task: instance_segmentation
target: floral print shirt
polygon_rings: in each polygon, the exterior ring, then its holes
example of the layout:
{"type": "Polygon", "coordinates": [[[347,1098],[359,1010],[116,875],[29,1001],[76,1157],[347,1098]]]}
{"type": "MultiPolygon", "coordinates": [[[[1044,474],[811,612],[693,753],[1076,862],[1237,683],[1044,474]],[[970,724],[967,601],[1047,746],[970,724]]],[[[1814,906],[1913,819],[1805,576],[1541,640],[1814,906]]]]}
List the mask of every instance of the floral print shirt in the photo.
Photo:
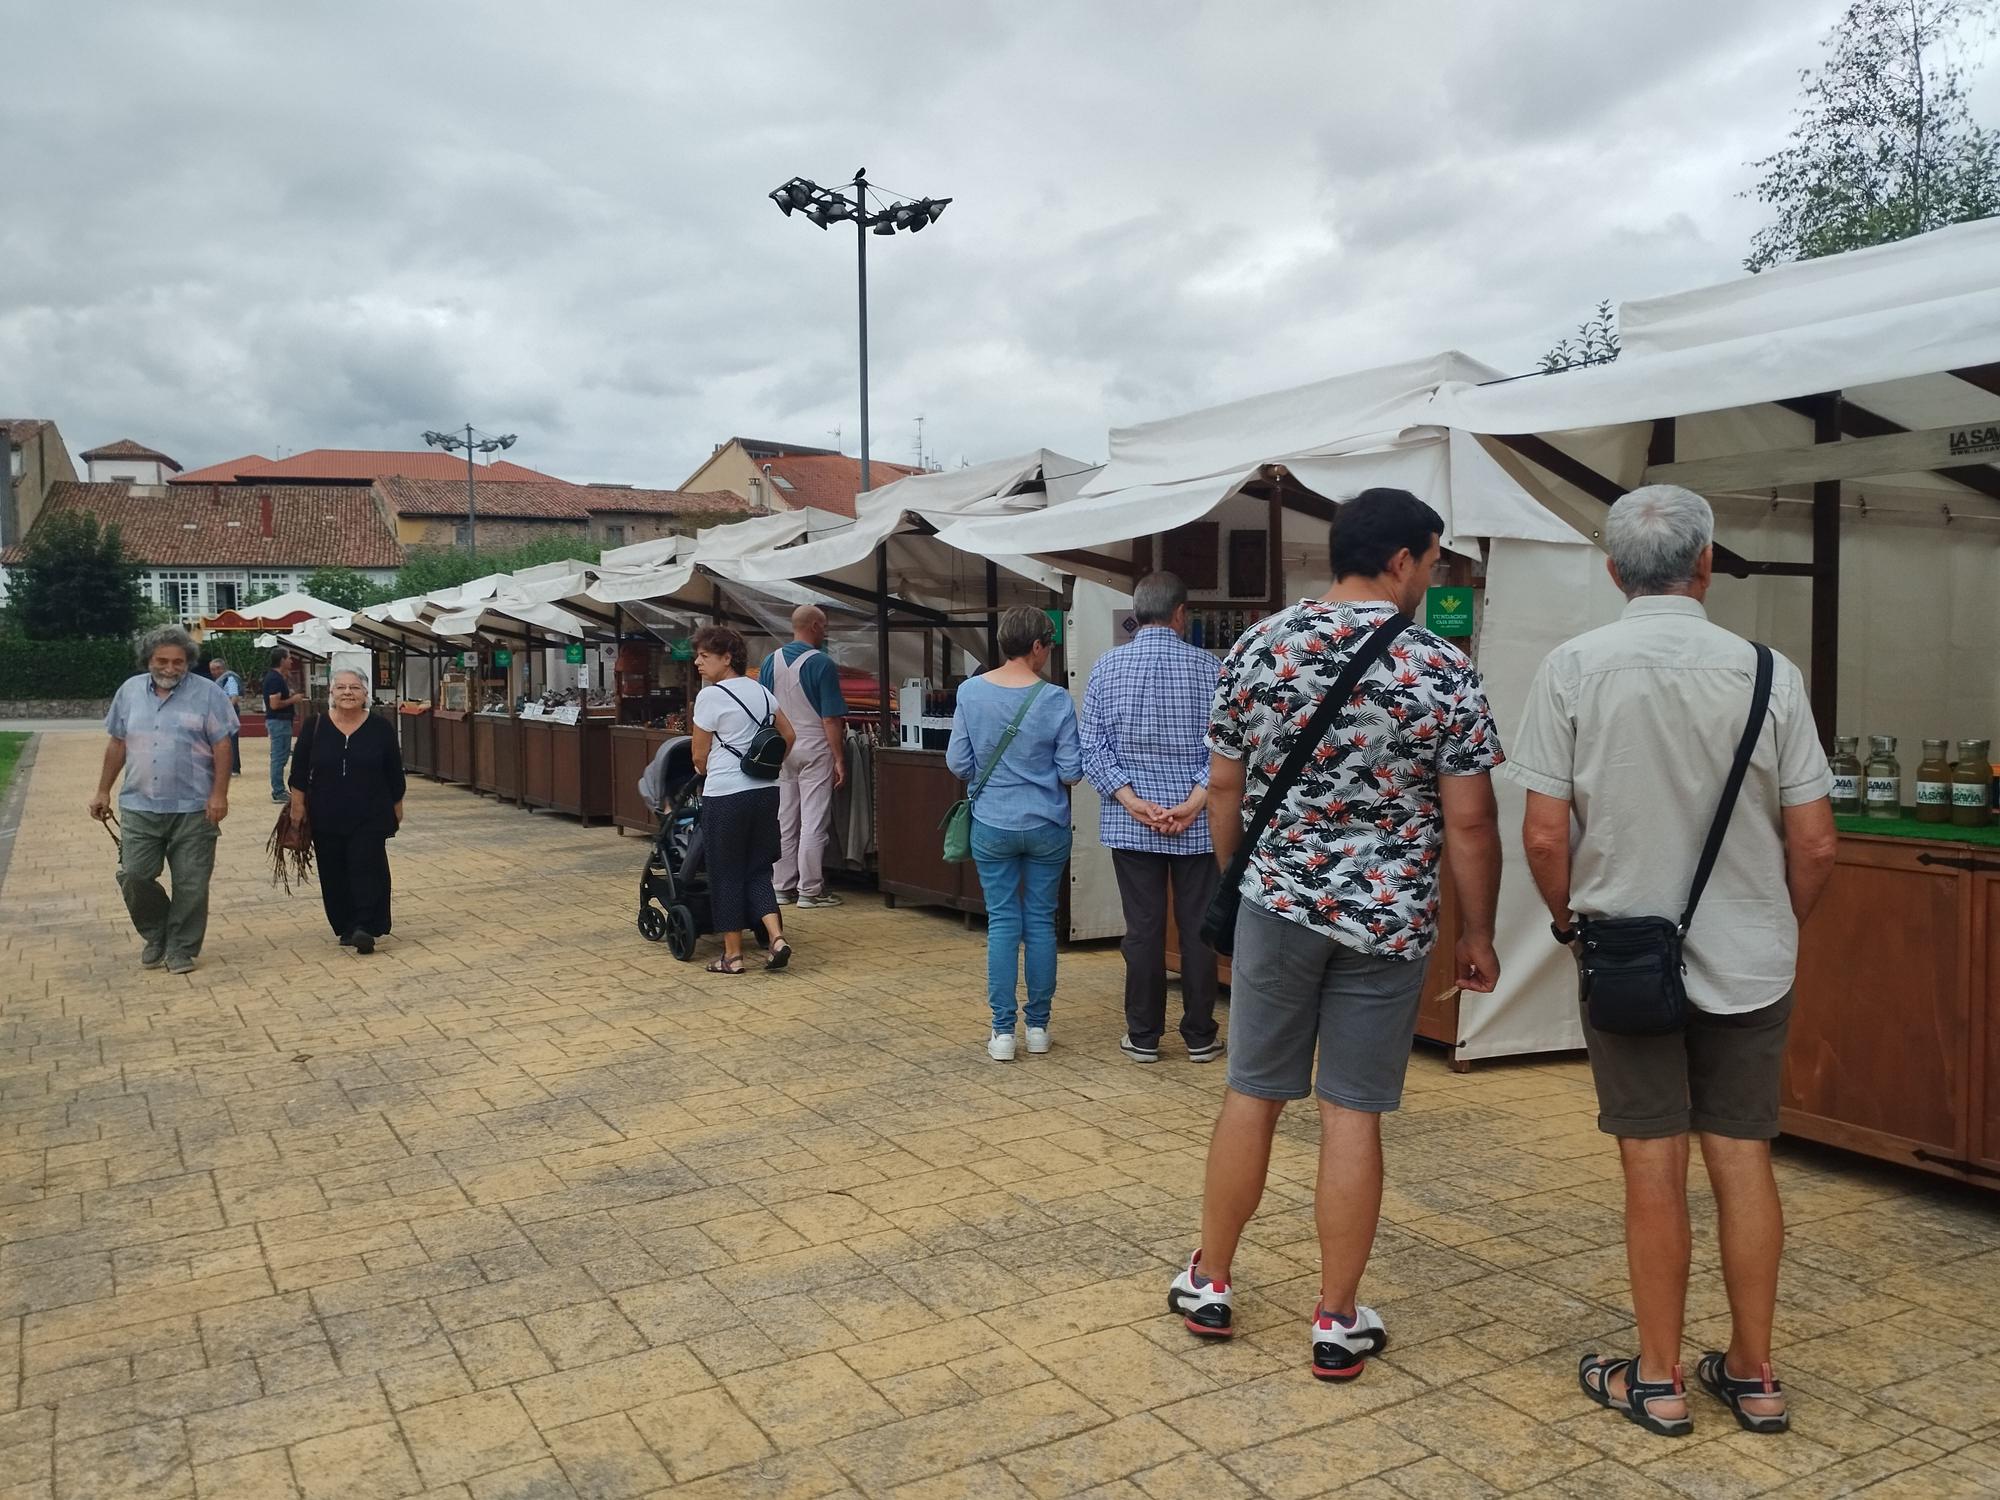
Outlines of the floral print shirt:
{"type": "MultiPolygon", "coordinates": [[[[1421,961],[1437,940],[1437,877],[1443,830],[1438,777],[1485,774],[1505,759],[1477,671],[1460,650],[1420,627],[1408,627],[1362,678],[1348,707],[1311,759],[1252,854],[1240,891],[1246,900],[1366,953],[1390,959],[1421,961]]],[[[1207,742],[1216,754],[1247,762],[1242,814],[1246,821],[1350,654],[1395,608],[1390,602],[1341,603],[1304,600],[1250,628],[1228,654],[1216,695],[1207,742]]]]}

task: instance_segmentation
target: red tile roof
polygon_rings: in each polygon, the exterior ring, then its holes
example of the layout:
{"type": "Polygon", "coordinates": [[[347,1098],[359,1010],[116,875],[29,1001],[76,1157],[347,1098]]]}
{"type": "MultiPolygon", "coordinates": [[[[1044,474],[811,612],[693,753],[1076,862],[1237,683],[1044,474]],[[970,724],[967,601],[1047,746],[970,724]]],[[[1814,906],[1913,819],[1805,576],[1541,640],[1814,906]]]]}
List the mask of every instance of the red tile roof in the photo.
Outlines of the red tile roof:
{"type": "MultiPolygon", "coordinates": [[[[850,518],[856,514],[855,500],[860,490],[860,459],[843,455],[793,455],[758,461],[757,468],[784,483],[773,483],[771,503],[796,507],[810,505],[850,518]]],[[[878,488],[894,480],[924,471],[910,466],[871,460],[871,484],[878,488]]]]}
{"type": "MultiPolygon", "coordinates": [[[[117,526],[128,559],[153,567],[397,568],[404,561],[402,550],[371,489],[349,486],[232,485],[178,486],[167,496],[137,494],[125,483],[60,482],[52,486],[36,526],[63,512],[91,512],[104,527],[117,526]]],[[[16,547],[3,560],[19,560],[16,547]]]]}
{"type": "Polygon", "coordinates": [[[0,435],[4,435],[8,441],[17,446],[23,445],[31,439],[41,430],[52,425],[48,419],[18,419],[0,418],[0,435]]]}
{"type": "MultiPolygon", "coordinates": [[[[365,484],[386,477],[432,478],[465,480],[465,456],[438,451],[395,451],[314,449],[277,460],[264,459],[240,460],[181,475],[176,482],[335,483],[365,484]]],[[[560,485],[566,482],[511,462],[478,463],[478,483],[531,482],[560,485]]]]}
{"type": "MultiPolygon", "coordinates": [[[[592,514],[744,515],[754,509],[747,500],[728,492],[693,492],[573,485],[556,481],[541,483],[517,482],[487,485],[482,474],[476,488],[476,504],[480,517],[586,522],[592,514]]],[[[382,478],[376,486],[389,510],[398,516],[453,518],[467,515],[465,486],[462,475],[453,480],[400,477],[382,478]]]]}
{"type": "Polygon", "coordinates": [[[179,484],[227,484],[255,474],[270,465],[271,460],[255,454],[181,473],[169,482],[179,484]]]}
{"type": "Polygon", "coordinates": [[[84,452],[81,456],[86,461],[124,459],[161,462],[179,473],[181,465],[169,456],[129,438],[123,438],[84,452]]]}

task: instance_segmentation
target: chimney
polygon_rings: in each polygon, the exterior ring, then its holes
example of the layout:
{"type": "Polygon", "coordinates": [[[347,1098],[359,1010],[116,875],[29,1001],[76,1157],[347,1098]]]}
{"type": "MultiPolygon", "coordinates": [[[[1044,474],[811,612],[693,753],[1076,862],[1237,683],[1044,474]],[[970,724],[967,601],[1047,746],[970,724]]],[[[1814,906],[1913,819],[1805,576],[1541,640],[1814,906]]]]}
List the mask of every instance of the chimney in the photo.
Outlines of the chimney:
{"type": "Polygon", "coordinates": [[[273,512],[272,500],[267,492],[259,496],[260,514],[260,536],[265,539],[274,539],[273,512]]]}

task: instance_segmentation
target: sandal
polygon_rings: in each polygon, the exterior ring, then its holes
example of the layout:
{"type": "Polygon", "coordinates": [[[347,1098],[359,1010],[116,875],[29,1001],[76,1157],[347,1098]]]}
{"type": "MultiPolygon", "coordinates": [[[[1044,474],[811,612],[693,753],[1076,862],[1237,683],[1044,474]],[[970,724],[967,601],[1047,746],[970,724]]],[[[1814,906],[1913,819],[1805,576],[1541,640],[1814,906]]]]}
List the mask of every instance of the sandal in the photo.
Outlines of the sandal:
{"type": "Polygon", "coordinates": [[[786,969],[793,954],[792,946],[781,936],[772,944],[765,966],[766,970],[774,972],[786,969]]]}
{"type": "Polygon", "coordinates": [[[1754,1378],[1739,1378],[1728,1375],[1724,1353],[1710,1350],[1702,1355],[1697,1364],[1698,1379],[1708,1392],[1728,1407],[1743,1430],[1760,1434],[1774,1434],[1788,1431],[1789,1411],[1760,1415],[1745,1412],[1742,1403],[1748,1399],[1783,1397],[1783,1386],[1776,1381],[1769,1363],[1761,1364],[1759,1376],[1754,1378]]]}
{"type": "Polygon", "coordinates": [[[1638,1379],[1638,1358],[1606,1359],[1593,1353],[1583,1357],[1579,1364],[1578,1377],[1583,1392],[1599,1405],[1618,1412],[1646,1430],[1660,1436],[1677,1437],[1691,1434],[1693,1427],[1691,1414],[1672,1419],[1656,1416],[1649,1410],[1652,1402],[1669,1399],[1685,1399],[1681,1367],[1676,1364],[1671,1381],[1655,1382],[1638,1379]],[[1612,1396],[1609,1387],[1610,1378],[1622,1369],[1627,1377],[1627,1390],[1623,1399],[1612,1396]]]}
{"type": "Polygon", "coordinates": [[[704,971],[709,973],[741,976],[745,971],[743,961],[740,956],[733,958],[725,954],[719,956],[706,965],[704,971]]]}

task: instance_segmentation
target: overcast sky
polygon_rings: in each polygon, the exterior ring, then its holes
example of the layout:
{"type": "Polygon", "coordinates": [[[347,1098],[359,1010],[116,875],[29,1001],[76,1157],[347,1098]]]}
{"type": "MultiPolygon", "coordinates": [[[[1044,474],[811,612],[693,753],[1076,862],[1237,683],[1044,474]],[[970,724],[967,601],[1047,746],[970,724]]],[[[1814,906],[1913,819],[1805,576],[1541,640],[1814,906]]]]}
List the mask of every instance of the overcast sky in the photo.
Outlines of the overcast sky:
{"type": "Polygon", "coordinates": [[[927,447],[947,466],[1043,447],[1101,459],[1106,428],[1449,347],[1520,370],[1602,298],[1640,297],[1731,277],[1761,219],[1745,163],[1782,142],[1796,86],[1840,0],[1679,0],[1675,5],[1407,3],[887,3],[434,3],[0,2],[9,59],[0,100],[0,415],[55,418],[73,452],[129,435],[196,466],[254,451],[417,446],[422,429],[470,422],[521,437],[513,457],[565,477],[674,486],[731,433],[858,449],[854,230],[783,219],[765,195],[793,174],[836,183],[863,166],[886,188],[956,200],[932,229],[869,242],[874,454],[908,462],[922,413],[927,447]]]}

